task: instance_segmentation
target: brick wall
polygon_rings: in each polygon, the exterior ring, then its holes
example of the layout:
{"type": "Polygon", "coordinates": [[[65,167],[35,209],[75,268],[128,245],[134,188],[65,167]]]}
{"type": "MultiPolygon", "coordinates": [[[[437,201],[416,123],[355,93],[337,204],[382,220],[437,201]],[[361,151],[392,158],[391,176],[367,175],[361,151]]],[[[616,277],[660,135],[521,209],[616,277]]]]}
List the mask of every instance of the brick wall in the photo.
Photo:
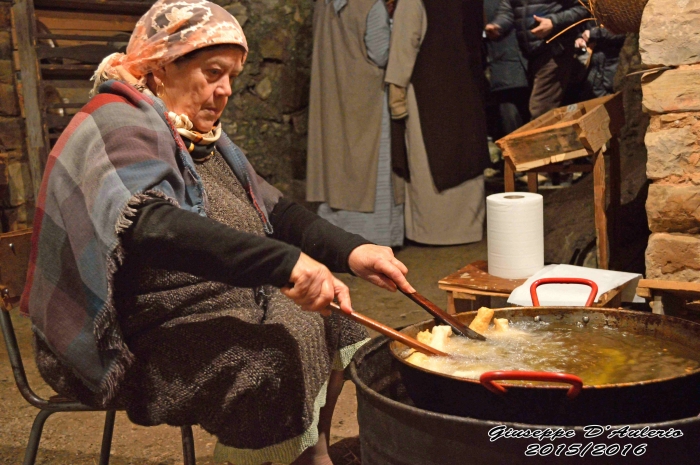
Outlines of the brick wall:
{"type": "Polygon", "coordinates": [[[644,12],[640,34],[640,51],[643,63],[649,66],[670,66],[674,69],[645,74],[642,83],[644,109],[652,116],[645,140],[648,152],[647,175],[652,182],[646,205],[651,236],[646,254],[646,278],[692,282],[700,282],[700,5],[696,2],[679,2],[675,0],[649,0],[644,12]]]}

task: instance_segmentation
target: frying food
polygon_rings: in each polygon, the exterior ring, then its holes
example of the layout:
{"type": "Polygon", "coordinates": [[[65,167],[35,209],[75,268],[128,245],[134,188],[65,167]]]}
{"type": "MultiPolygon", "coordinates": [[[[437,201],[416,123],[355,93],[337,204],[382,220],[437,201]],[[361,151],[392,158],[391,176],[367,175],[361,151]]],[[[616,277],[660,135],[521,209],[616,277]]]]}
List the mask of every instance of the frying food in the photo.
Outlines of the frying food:
{"type": "Polygon", "coordinates": [[[485,307],[481,307],[478,311],[476,316],[472,322],[468,327],[480,334],[484,333],[488,330],[490,322],[493,317],[494,313],[493,309],[485,307]]]}

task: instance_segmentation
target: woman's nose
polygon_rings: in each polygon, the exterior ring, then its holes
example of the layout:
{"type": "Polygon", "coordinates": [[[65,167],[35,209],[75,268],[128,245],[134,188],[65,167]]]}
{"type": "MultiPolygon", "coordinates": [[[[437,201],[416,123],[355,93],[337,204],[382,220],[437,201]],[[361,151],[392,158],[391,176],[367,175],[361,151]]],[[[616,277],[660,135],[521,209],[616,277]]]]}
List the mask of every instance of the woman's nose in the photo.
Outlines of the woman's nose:
{"type": "Polygon", "coordinates": [[[232,89],[230,80],[226,78],[221,80],[221,81],[217,87],[217,93],[221,96],[223,96],[228,97],[232,95],[232,89]]]}

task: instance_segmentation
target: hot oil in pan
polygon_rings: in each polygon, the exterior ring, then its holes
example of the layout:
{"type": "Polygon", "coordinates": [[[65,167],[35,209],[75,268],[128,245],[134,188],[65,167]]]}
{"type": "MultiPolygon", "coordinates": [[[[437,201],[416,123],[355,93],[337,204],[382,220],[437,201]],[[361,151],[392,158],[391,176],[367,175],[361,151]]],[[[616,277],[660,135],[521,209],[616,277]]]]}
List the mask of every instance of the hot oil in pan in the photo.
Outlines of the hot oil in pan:
{"type": "Polygon", "coordinates": [[[581,328],[561,323],[551,323],[517,322],[510,325],[510,330],[503,333],[492,331],[487,332],[488,341],[484,342],[460,337],[451,337],[446,340],[444,348],[452,357],[431,357],[420,365],[424,368],[453,376],[476,379],[484,372],[498,370],[521,370],[571,373],[581,377],[586,385],[617,384],[680,376],[700,368],[700,353],[683,345],[645,335],[635,334],[613,328],[590,325],[581,328]]]}

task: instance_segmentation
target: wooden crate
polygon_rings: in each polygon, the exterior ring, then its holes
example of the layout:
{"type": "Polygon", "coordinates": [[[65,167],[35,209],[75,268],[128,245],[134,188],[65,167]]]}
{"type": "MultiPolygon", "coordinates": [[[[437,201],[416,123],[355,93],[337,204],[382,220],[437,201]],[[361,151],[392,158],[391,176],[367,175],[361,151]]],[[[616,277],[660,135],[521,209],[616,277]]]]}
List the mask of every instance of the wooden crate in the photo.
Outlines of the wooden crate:
{"type": "Polygon", "coordinates": [[[600,150],[613,135],[619,132],[625,121],[621,93],[615,94],[555,109],[550,111],[496,142],[503,152],[504,156],[510,159],[517,171],[525,171],[542,166],[567,160],[592,155],[600,150]]]}

